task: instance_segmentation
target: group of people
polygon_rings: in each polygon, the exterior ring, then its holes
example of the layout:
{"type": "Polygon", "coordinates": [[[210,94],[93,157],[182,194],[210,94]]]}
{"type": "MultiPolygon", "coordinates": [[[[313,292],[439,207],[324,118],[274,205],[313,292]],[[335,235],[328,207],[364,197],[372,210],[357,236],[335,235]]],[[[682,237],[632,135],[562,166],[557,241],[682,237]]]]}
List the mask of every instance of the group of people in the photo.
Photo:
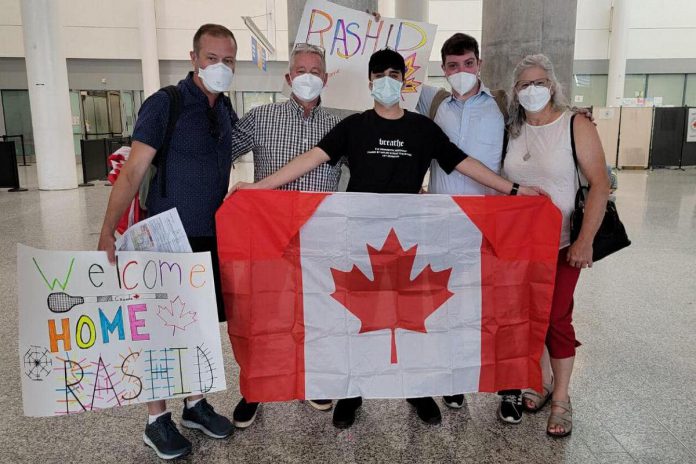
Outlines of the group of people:
{"type": "MultiPolygon", "coordinates": [[[[181,98],[175,129],[169,132],[172,100],[163,90],[144,101],[133,134],[132,151],[111,193],[98,245],[114,261],[114,230],[158,152],[166,149],[166,169],[158,169],[152,180],[146,206],[152,215],[176,206],[194,251],[209,251],[213,255],[220,320],[224,321],[216,247],[214,214],[228,193],[231,163],[244,153],[253,152],[255,183],[236,183],[231,190],[249,188],[336,192],[344,162],[351,172],[347,190],[357,192],[419,194],[426,174],[430,169],[429,192],[444,194],[548,195],[563,213],[558,266],[545,353],[541,360],[544,391],[502,390],[497,415],[507,423],[520,423],[523,411],[536,412],[552,401],[546,433],[560,438],[572,432],[572,411],[568,390],[577,345],[572,323],[573,294],[581,269],[592,265],[592,241],[602,219],[609,188],[603,153],[596,129],[588,117],[573,117],[549,59],[542,55],[526,56],[515,68],[511,90],[491,92],[480,80],[481,59],[477,40],[463,33],[454,34],[441,46],[442,68],[453,92],[423,85],[416,113],[400,107],[406,69],[402,55],[387,48],[371,55],[367,77],[375,107],[340,120],[321,106],[321,92],[328,79],[324,49],[315,45],[297,44],[291,52],[286,80],[293,92],[289,101],[255,107],[239,120],[223,92],[231,86],[238,46],[232,33],[222,25],[204,24],[194,35],[191,57],[193,71],[176,86],[181,98]],[[576,241],[570,244],[569,223],[577,184],[572,146],[577,152],[579,170],[591,187],[581,231],[576,241]],[[384,150],[398,142],[399,150],[384,150]]],[[[181,426],[198,429],[212,438],[224,438],[253,423],[260,404],[240,400],[230,420],[216,412],[202,395],[185,398],[181,426]]],[[[177,430],[164,401],[147,403],[149,416],[143,439],[163,459],[175,458],[190,453],[192,444],[177,430]]],[[[353,425],[362,398],[308,400],[316,410],[333,410],[333,425],[343,429],[353,425]]],[[[434,425],[441,421],[441,411],[433,398],[408,398],[422,421],[434,425]]],[[[442,397],[447,407],[464,407],[464,394],[442,397]]]]}

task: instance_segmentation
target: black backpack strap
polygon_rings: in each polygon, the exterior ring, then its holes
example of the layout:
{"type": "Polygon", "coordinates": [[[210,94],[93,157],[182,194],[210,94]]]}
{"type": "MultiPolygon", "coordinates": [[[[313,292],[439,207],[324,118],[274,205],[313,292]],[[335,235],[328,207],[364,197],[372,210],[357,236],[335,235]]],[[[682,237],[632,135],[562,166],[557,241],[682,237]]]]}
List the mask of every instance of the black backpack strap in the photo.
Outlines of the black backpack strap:
{"type": "Polygon", "coordinates": [[[166,160],[174,130],[181,111],[181,96],[176,86],[172,85],[163,88],[169,99],[169,115],[167,127],[162,145],[155,155],[153,162],[157,167],[159,179],[160,194],[163,198],[167,198],[166,187],[166,160]]]}
{"type": "Polygon", "coordinates": [[[223,94],[222,94],[220,98],[222,98],[223,103],[227,110],[229,114],[231,121],[232,124],[234,125],[238,119],[238,117],[232,106],[231,99],[227,96],[223,94]]]}

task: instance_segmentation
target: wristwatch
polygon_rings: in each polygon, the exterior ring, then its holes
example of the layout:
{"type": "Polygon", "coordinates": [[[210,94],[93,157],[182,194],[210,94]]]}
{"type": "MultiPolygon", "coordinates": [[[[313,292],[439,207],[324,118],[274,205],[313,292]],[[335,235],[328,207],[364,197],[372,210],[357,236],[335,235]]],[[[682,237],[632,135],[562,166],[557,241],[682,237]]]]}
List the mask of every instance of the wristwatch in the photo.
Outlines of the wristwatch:
{"type": "Polygon", "coordinates": [[[517,183],[513,183],[513,185],[509,195],[513,196],[517,195],[520,185],[517,183]]]}

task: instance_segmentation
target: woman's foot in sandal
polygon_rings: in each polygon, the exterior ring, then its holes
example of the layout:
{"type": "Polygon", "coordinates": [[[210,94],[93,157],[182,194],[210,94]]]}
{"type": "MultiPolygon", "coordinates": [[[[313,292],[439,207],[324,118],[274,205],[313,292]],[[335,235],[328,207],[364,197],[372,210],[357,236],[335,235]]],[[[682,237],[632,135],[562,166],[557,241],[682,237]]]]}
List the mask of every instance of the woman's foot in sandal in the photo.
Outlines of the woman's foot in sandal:
{"type": "Polygon", "coordinates": [[[539,393],[532,389],[527,390],[522,393],[523,406],[525,411],[535,413],[542,409],[550,399],[552,395],[554,387],[553,379],[549,384],[543,383],[543,395],[540,395],[539,393]]]}
{"type": "Polygon", "coordinates": [[[555,438],[560,438],[565,437],[571,434],[573,425],[572,414],[572,407],[569,398],[568,401],[552,400],[551,403],[551,413],[548,420],[547,427],[547,434],[555,438]]]}

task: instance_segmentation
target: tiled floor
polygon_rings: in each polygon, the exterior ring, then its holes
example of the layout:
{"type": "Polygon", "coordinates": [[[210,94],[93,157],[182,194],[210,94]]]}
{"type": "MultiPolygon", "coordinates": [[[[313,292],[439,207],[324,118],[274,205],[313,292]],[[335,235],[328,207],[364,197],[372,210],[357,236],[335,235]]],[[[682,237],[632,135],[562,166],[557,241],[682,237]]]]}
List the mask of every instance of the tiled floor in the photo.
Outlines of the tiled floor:
{"type": "MultiPolygon", "coordinates": [[[[224,441],[209,440],[196,433],[184,432],[194,443],[194,452],[188,462],[333,462],[460,462],[483,463],[506,462],[549,463],[696,463],[696,203],[696,170],[685,171],[623,172],[619,175],[618,207],[634,243],[632,247],[600,263],[582,275],[577,295],[576,330],[584,345],[578,352],[571,393],[575,410],[575,428],[571,438],[553,441],[543,433],[549,408],[535,415],[527,415],[519,426],[504,425],[495,418],[496,400],[495,395],[467,395],[468,407],[458,411],[443,409],[443,425],[432,427],[419,423],[413,410],[403,401],[367,401],[354,428],[343,432],[333,428],[330,414],[318,412],[301,402],[263,405],[256,424],[224,441]]],[[[99,185],[90,188],[53,192],[0,193],[0,339],[5,347],[0,353],[0,378],[4,382],[0,398],[0,462],[56,463],[61,462],[155,462],[159,461],[141,441],[146,414],[143,407],[129,407],[60,418],[35,419],[22,417],[17,348],[17,318],[15,272],[16,242],[52,249],[94,249],[110,188],[99,185]]],[[[212,395],[211,402],[223,413],[230,414],[239,397],[235,367],[224,330],[221,326],[230,382],[228,392],[212,395]]],[[[35,178],[30,169],[22,173],[25,185],[36,188],[35,178]]],[[[178,416],[181,403],[171,403],[178,416]]]]}

